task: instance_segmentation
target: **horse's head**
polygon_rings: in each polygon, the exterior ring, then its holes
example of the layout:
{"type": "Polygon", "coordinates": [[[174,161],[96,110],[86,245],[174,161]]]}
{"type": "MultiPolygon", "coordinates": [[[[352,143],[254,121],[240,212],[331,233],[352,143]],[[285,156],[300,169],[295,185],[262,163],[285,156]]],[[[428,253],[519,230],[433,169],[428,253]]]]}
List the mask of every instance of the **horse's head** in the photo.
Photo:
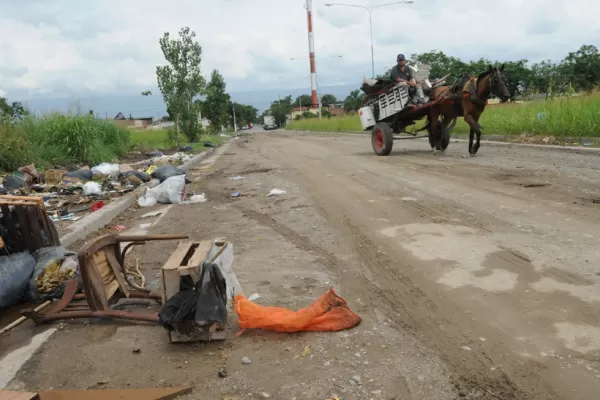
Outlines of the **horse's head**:
{"type": "Polygon", "coordinates": [[[508,87],[504,73],[505,63],[500,68],[489,65],[488,74],[490,81],[490,94],[498,97],[503,103],[509,100],[511,96],[508,87]]]}

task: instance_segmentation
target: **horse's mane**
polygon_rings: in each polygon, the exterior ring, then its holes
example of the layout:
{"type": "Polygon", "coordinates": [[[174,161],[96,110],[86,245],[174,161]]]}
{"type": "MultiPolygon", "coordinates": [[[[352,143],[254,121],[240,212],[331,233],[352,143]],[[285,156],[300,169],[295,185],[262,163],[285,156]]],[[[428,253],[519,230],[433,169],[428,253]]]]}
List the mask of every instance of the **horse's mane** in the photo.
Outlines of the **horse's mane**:
{"type": "Polygon", "coordinates": [[[479,74],[477,79],[478,81],[490,74],[492,72],[489,70],[487,70],[485,71],[480,74],[479,74]]]}

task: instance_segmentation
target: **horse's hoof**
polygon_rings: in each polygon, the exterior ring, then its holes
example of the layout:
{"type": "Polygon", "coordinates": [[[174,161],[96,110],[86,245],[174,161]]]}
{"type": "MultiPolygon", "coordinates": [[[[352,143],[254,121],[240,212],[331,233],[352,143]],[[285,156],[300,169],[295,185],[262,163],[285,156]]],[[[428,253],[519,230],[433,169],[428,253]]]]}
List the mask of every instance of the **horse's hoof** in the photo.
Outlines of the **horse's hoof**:
{"type": "Polygon", "coordinates": [[[470,156],[472,157],[476,157],[478,156],[474,153],[470,153],[470,156]]]}
{"type": "Polygon", "coordinates": [[[433,149],[433,155],[439,155],[440,153],[440,151],[436,149],[433,149]]]}

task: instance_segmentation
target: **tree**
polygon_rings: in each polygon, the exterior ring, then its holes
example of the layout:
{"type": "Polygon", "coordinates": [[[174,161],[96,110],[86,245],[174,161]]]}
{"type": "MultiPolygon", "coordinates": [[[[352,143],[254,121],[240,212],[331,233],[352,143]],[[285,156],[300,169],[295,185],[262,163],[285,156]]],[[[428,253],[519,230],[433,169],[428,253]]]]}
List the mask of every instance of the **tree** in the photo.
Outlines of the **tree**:
{"type": "Polygon", "coordinates": [[[299,106],[306,107],[310,107],[312,104],[312,96],[310,95],[302,95],[297,97],[293,104],[294,107],[301,107],[299,106]]]}
{"type": "Polygon", "coordinates": [[[292,97],[293,96],[289,95],[284,98],[279,100],[274,101],[271,105],[270,109],[270,115],[274,117],[276,125],[283,126],[287,120],[287,116],[291,113],[292,109],[292,97]]]}
{"type": "Polygon", "coordinates": [[[362,93],[358,90],[354,90],[348,95],[344,101],[344,109],[347,111],[357,111],[362,105],[364,98],[364,94],[362,93]]]}
{"type": "Polygon", "coordinates": [[[466,63],[459,59],[451,56],[447,56],[443,51],[432,50],[426,53],[416,54],[411,55],[411,62],[419,64],[426,64],[430,66],[430,78],[440,78],[448,74],[452,75],[446,80],[451,81],[457,79],[467,72],[468,67],[466,63]]]}
{"type": "Polygon", "coordinates": [[[229,106],[230,104],[230,96],[226,92],[226,84],[223,77],[218,70],[213,70],[211,77],[206,90],[206,98],[203,105],[203,110],[205,117],[211,121],[211,126],[216,130],[220,130],[222,126],[226,125],[229,120],[229,115],[232,111],[229,106]]]}
{"type": "Polygon", "coordinates": [[[583,45],[580,49],[575,52],[570,52],[564,60],[562,68],[563,75],[576,87],[588,91],[596,87],[600,84],[600,54],[595,46],[591,45],[583,45]]]}
{"type": "Polygon", "coordinates": [[[321,97],[321,102],[324,107],[327,107],[338,102],[335,96],[331,94],[326,94],[321,97]]]}
{"type": "Polygon", "coordinates": [[[21,102],[16,101],[9,104],[6,98],[0,97],[0,119],[4,119],[10,121],[17,121],[22,119],[28,115],[29,113],[22,104],[21,102]]]}
{"type": "Polygon", "coordinates": [[[201,73],[201,61],[202,49],[199,43],[195,40],[196,34],[187,27],[180,29],[178,39],[171,39],[170,34],[165,32],[159,43],[164,56],[169,65],[156,67],[158,85],[164,99],[170,117],[180,123],[186,136],[192,142],[197,141],[199,136],[198,125],[199,108],[193,106],[193,99],[203,93],[206,85],[205,80],[201,73]]]}

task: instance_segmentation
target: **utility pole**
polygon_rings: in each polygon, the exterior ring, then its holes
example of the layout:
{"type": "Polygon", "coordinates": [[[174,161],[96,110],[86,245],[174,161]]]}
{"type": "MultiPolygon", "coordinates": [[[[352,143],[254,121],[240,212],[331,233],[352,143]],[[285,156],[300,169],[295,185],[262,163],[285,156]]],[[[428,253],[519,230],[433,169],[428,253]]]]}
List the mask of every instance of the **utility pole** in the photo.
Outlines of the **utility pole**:
{"type": "Polygon", "coordinates": [[[232,103],[233,113],[233,118],[234,132],[237,132],[236,115],[235,112],[235,105],[236,104],[232,103]]]}

